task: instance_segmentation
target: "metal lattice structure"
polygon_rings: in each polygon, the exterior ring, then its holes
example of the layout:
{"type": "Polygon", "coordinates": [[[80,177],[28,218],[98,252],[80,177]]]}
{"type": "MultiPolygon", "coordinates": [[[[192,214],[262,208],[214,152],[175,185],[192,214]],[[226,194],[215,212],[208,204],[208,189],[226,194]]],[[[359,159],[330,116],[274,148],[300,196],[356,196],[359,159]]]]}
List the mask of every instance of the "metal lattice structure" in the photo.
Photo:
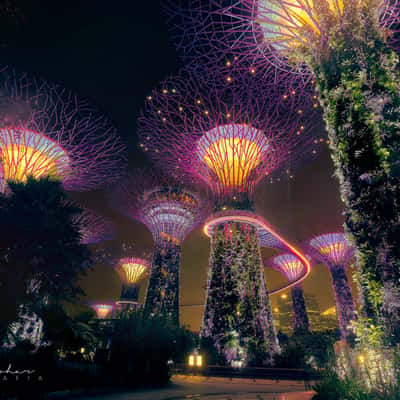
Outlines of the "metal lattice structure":
{"type": "Polygon", "coordinates": [[[201,222],[204,211],[198,195],[191,191],[184,189],[181,182],[166,178],[149,170],[137,170],[135,175],[129,175],[113,195],[114,202],[124,214],[143,223],[151,231],[154,241],[154,251],[149,283],[144,310],[145,316],[158,315],[164,316],[175,324],[179,324],[179,268],[182,242],[190,231],[201,222]]]}
{"type": "Polygon", "coordinates": [[[320,262],[328,266],[330,270],[333,282],[333,288],[338,312],[339,326],[342,338],[351,341],[355,338],[350,326],[351,321],[357,318],[355,306],[353,299],[349,282],[346,273],[350,261],[354,254],[354,249],[347,240],[344,233],[330,233],[318,236],[307,242],[311,256],[320,262]]]}
{"type": "Polygon", "coordinates": [[[89,190],[112,183],[120,177],[125,158],[125,147],[116,134],[116,130],[107,119],[74,94],[56,85],[52,85],[42,80],[31,78],[26,75],[17,75],[14,71],[7,70],[2,73],[0,85],[0,121],[0,182],[1,190],[5,191],[7,179],[22,182],[30,175],[36,178],[47,176],[62,181],[64,189],[80,191],[89,190]]]}
{"type": "MultiPolygon", "coordinates": [[[[309,332],[310,328],[309,320],[307,315],[305,302],[302,288],[300,284],[291,287],[292,309],[292,326],[294,334],[309,332]]],[[[270,265],[275,269],[283,274],[288,280],[290,282],[296,281],[300,276],[304,274],[304,266],[300,259],[291,253],[286,253],[274,257],[266,262],[266,265],[270,265]]]]}
{"type": "MultiPolygon", "coordinates": [[[[327,41],[330,31],[340,24],[344,12],[363,13],[363,1],[331,0],[214,0],[210,2],[206,0],[193,0],[187,1],[171,0],[167,8],[173,40],[185,62],[197,68],[222,68],[233,63],[243,63],[262,74],[281,76],[286,74],[290,84],[305,86],[312,80],[312,73],[303,63],[302,57],[297,57],[304,48],[322,48],[327,41]],[[289,77],[294,74],[297,78],[289,77]]],[[[390,39],[398,48],[399,1],[383,0],[374,3],[382,27],[387,30],[390,39]]]]}
{"type": "Polygon", "coordinates": [[[267,96],[264,83],[253,72],[233,69],[227,76],[223,72],[201,73],[185,70],[178,76],[164,82],[148,96],[138,125],[141,147],[166,169],[177,176],[190,177],[207,185],[214,195],[214,214],[206,221],[205,231],[211,238],[210,268],[202,335],[211,339],[215,348],[226,364],[239,360],[249,364],[254,357],[248,344],[253,341],[265,351],[265,362],[271,361],[278,348],[262,267],[260,240],[282,246],[282,239],[253,213],[253,198],[256,185],[267,176],[270,180],[275,173],[284,172],[291,176],[291,168],[298,158],[312,152],[313,137],[311,132],[312,120],[303,118],[306,109],[314,110],[312,103],[307,97],[295,92],[287,93],[285,86],[272,86],[267,96]],[[246,292],[247,288],[251,288],[252,295],[246,292]]]}
{"type": "Polygon", "coordinates": [[[98,213],[90,209],[84,207],[80,207],[82,211],[79,215],[75,216],[74,223],[78,225],[81,236],[81,244],[95,244],[112,239],[115,235],[115,228],[114,224],[110,220],[98,213]]]}
{"type": "Polygon", "coordinates": [[[122,287],[120,300],[117,303],[121,312],[128,312],[138,307],[139,292],[142,281],[148,275],[151,268],[151,263],[147,259],[135,257],[125,257],[120,259],[116,267],[122,281],[122,287]]]}
{"type": "Polygon", "coordinates": [[[320,262],[330,266],[342,265],[347,266],[354,253],[354,249],[347,240],[344,233],[330,233],[321,235],[315,237],[309,241],[309,246],[312,250],[312,255],[320,262]]]}
{"type": "Polygon", "coordinates": [[[253,193],[258,182],[267,176],[270,180],[275,173],[283,172],[292,177],[292,169],[299,159],[313,155],[317,144],[312,129],[315,116],[312,99],[294,91],[288,93],[285,87],[277,85],[273,87],[266,93],[263,81],[247,71],[240,70],[227,75],[214,73],[210,74],[200,74],[183,71],[180,76],[166,80],[148,96],[142,114],[138,122],[138,132],[141,142],[140,146],[165,168],[176,174],[192,176],[208,185],[214,193],[219,211],[225,206],[229,208],[251,208],[253,193]]]}

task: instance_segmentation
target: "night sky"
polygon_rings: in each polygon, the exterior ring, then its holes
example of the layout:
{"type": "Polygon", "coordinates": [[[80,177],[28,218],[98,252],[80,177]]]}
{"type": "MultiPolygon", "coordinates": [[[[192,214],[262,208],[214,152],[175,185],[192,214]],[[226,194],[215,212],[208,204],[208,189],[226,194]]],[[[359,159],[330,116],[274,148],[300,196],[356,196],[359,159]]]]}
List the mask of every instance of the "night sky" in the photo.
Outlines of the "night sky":
{"type": "MultiPolygon", "coordinates": [[[[129,170],[150,164],[137,146],[136,119],[145,97],[158,82],[169,75],[176,73],[180,65],[175,49],[169,39],[160,0],[138,1],[70,0],[66,2],[50,0],[20,1],[16,2],[22,15],[10,31],[6,47],[2,49],[4,63],[14,67],[21,72],[29,72],[73,90],[80,96],[90,101],[112,120],[129,148],[129,170]]],[[[327,149],[322,147],[316,160],[305,164],[297,171],[293,180],[282,178],[280,183],[259,186],[256,196],[256,210],[290,242],[300,243],[313,235],[340,229],[343,222],[342,209],[337,182],[333,175],[333,168],[327,149]]],[[[183,246],[181,282],[181,305],[196,305],[204,303],[209,251],[209,239],[198,229],[190,234],[183,246]]],[[[152,250],[152,237],[144,226],[125,218],[107,204],[105,192],[80,194],[74,193],[72,197],[112,218],[119,229],[114,245],[126,242],[133,244],[139,252],[152,250]]],[[[121,290],[118,276],[111,268],[103,265],[97,265],[81,283],[88,296],[82,301],[105,301],[117,299],[121,290]]],[[[304,285],[305,292],[316,294],[322,311],[334,304],[330,277],[326,267],[317,265],[304,285]]],[[[197,307],[181,307],[181,322],[195,330],[199,329],[203,308],[197,307]]],[[[285,281],[274,271],[266,269],[268,287],[275,288],[285,281]]],[[[319,128],[321,138],[326,136],[323,128],[319,128]]],[[[274,253],[262,250],[266,258],[274,253]]],[[[146,282],[140,291],[143,298],[146,282]]]]}

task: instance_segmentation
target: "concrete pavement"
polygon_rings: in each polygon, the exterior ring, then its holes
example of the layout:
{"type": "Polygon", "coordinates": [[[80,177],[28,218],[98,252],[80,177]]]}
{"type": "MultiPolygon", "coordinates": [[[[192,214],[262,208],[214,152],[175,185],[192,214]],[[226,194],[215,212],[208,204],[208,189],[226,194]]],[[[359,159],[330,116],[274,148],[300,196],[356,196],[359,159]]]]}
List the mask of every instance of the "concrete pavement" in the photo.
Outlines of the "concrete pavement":
{"type": "Polygon", "coordinates": [[[204,400],[311,400],[314,393],[309,390],[305,390],[304,382],[288,381],[257,380],[236,378],[232,379],[196,376],[176,375],[172,377],[171,385],[165,388],[159,389],[153,389],[97,396],[90,396],[80,397],[81,400],[91,400],[97,398],[104,400],[204,400]]]}

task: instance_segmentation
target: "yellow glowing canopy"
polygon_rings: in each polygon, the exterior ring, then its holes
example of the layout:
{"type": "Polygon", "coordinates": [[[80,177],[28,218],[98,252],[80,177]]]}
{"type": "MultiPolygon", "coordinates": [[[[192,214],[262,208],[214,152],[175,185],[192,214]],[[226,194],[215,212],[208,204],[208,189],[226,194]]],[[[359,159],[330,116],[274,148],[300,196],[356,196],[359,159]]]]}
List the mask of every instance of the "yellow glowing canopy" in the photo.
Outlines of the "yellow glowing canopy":
{"type": "Polygon", "coordinates": [[[120,266],[124,274],[124,277],[127,283],[132,284],[136,283],[143,278],[148,268],[148,261],[135,258],[125,258],[120,261],[120,266]]]}
{"type": "Polygon", "coordinates": [[[45,136],[35,132],[23,129],[0,129],[0,153],[2,176],[3,180],[11,180],[24,183],[29,175],[38,178],[44,176],[50,176],[56,179],[62,179],[66,174],[69,169],[69,159],[63,148],[58,144],[45,136]]]}
{"type": "Polygon", "coordinates": [[[228,187],[239,187],[245,185],[250,175],[263,160],[265,154],[268,148],[268,142],[264,134],[260,131],[248,125],[234,124],[229,124],[216,127],[205,134],[198,143],[198,155],[205,163],[210,170],[213,171],[222,185],[228,187]]]}
{"type": "Polygon", "coordinates": [[[259,0],[258,18],[257,21],[264,29],[264,38],[266,42],[272,42],[279,45],[290,47],[297,47],[307,42],[308,32],[314,35],[321,36],[321,28],[320,23],[323,17],[333,17],[337,19],[342,15],[344,6],[344,0],[259,0]]]}

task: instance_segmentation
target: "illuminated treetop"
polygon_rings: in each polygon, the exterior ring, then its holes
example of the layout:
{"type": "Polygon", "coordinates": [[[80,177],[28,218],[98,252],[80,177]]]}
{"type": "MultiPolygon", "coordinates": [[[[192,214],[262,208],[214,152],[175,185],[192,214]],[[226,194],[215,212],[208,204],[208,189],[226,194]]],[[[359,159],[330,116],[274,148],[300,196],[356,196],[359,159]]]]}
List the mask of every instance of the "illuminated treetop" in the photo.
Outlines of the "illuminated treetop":
{"type": "Polygon", "coordinates": [[[123,279],[126,283],[131,284],[135,284],[145,277],[150,269],[151,265],[149,261],[145,259],[133,257],[125,257],[120,260],[118,265],[118,269],[121,273],[123,279]]]}
{"type": "Polygon", "coordinates": [[[113,182],[120,176],[125,156],[125,147],[117,136],[116,132],[107,119],[100,115],[86,103],[78,99],[76,95],[56,85],[52,85],[42,80],[31,79],[24,75],[18,75],[7,70],[2,73],[0,85],[0,187],[3,191],[7,180],[24,182],[29,175],[38,178],[47,175],[62,182],[66,190],[89,190],[113,182]]]}
{"type": "Polygon", "coordinates": [[[74,222],[78,225],[81,235],[81,243],[86,244],[94,244],[99,243],[103,241],[109,240],[113,238],[115,234],[115,227],[113,223],[109,220],[103,216],[94,211],[87,208],[80,207],[82,210],[82,212],[74,218],[74,222]]]}
{"type": "Polygon", "coordinates": [[[270,85],[267,92],[264,80],[260,80],[250,71],[232,71],[231,75],[216,74],[200,74],[182,70],[180,75],[165,81],[147,97],[146,103],[138,122],[138,131],[141,142],[141,147],[165,168],[178,175],[195,177],[209,185],[217,199],[217,203],[246,203],[251,196],[257,183],[266,176],[270,176],[275,172],[284,170],[291,174],[290,168],[298,159],[306,156],[314,150],[311,126],[314,118],[312,100],[307,98],[300,93],[290,92],[278,85],[270,85]],[[311,112],[305,118],[306,110],[311,112]]]}
{"type": "Polygon", "coordinates": [[[105,319],[109,317],[113,309],[113,306],[108,304],[93,304],[92,307],[95,311],[98,319],[105,319]]]}
{"type": "Polygon", "coordinates": [[[346,266],[353,255],[354,249],[347,240],[344,233],[330,233],[318,236],[309,241],[309,246],[313,256],[320,262],[326,263],[329,266],[341,265],[346,266]]]}
{"type": "Polygon", "coordinates": [[[300,259],[294,255],[289,253],[285,253],[287,254],[282,254],[274,257],[269,260],[267,260],[266,264],[271,266],[278,271],[285,275],[290,282],[298,279],[302,275],[304,274],[304,265],[300,259]]]}
{"type": "Polygon", "coordinates": [[[160,174],[156,174],[150,170],[139,170],[135,174],[128,176],[114,192],[112,196],[113,201],[122,212],[131,218],[136,219],[146,225],[151,232],[155,241],[165,240],[176,244],[180,244],[186,236],[201,220],[204,211],[199,198],[194,192],[184,189],[181,183],[174,180],[165,178],[160,174]]]}
{"type": "Polygon", "coordinates": [[[305,61],[305,54],[316,58],[328,49],[327,45],[333,34],[342,28],[349,20],[346,16],[360,15],[360,22],[368,15],[371,22],[389,28],[399,21],[399,5],[397,1],[385,0],[280,0],[242,0],[238,2],[232,2],[228,5],[223,1],[218,0],[219,12],[223,17],[223,21],[230,21],[227,28],[226,37],[234,31],[243,33],[242,40],[237,42],[238,46],[251,52],[251,47],[257,46],[263,55],[267,56],[269,60],[282,66],[282,59],[276,56],[276,52],[293,60],[299,57],[300,63],[305,61]],[[253,31],[253,44],[249,39],[249,31],[253,31]]]}

